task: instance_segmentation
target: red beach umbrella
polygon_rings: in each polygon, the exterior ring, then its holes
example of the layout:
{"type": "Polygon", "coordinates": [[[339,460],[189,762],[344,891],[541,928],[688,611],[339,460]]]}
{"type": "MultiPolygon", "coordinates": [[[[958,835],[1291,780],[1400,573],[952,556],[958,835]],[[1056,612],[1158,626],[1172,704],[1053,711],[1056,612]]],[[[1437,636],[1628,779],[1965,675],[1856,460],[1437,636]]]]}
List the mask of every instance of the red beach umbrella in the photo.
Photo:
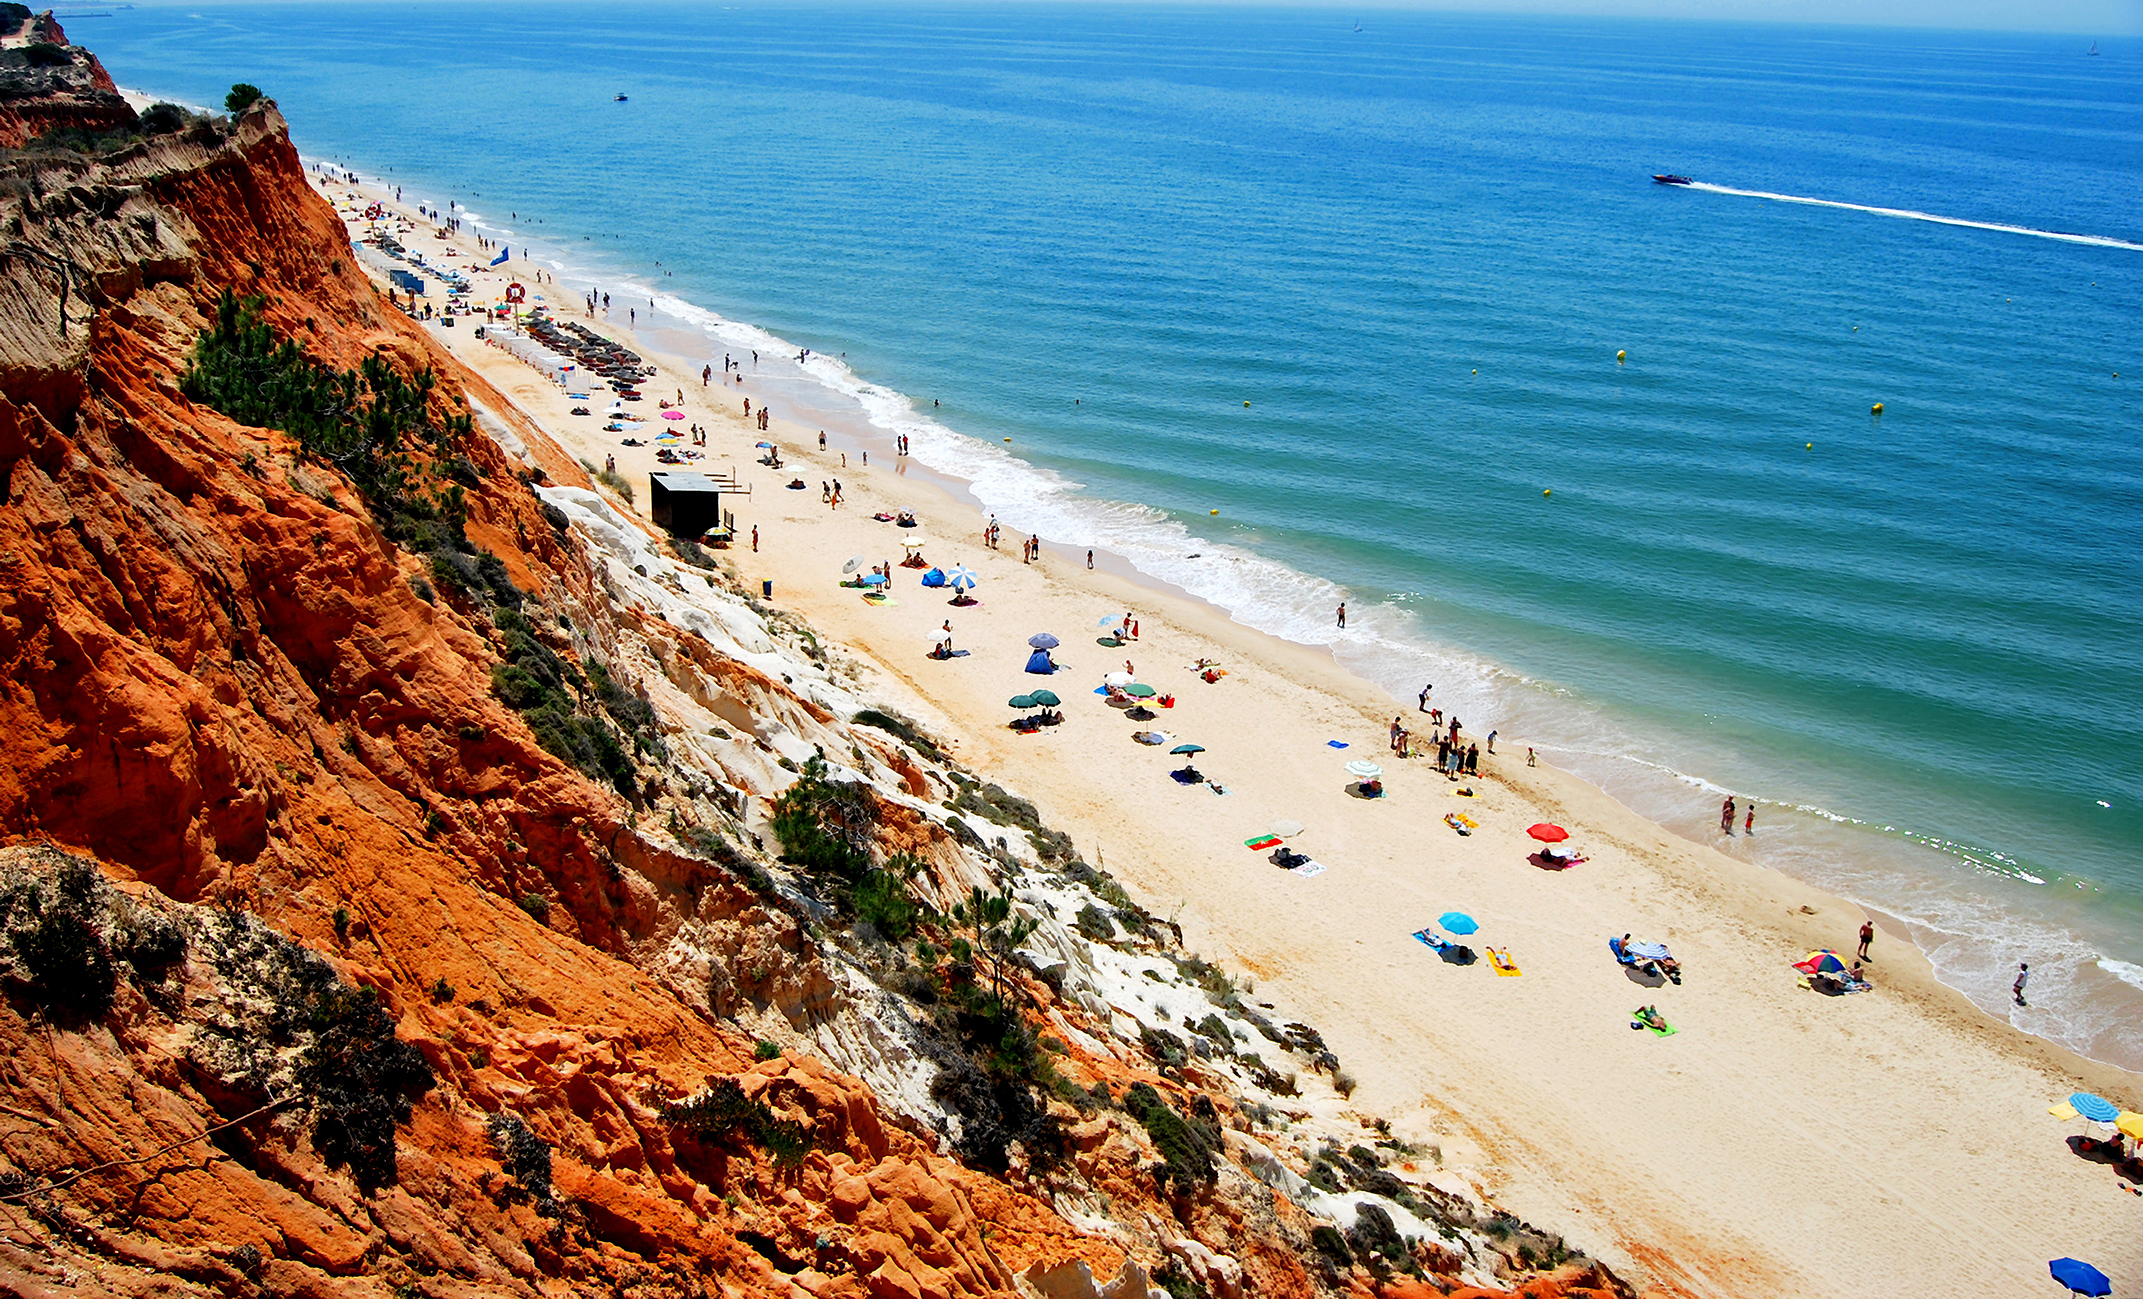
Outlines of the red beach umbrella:
{"type": "Polygon", "coordinates": [[[1563,842],[1569,838],[1568,832],[1558,825],[1547,823],[1540,823],[1529,827],[1527,833],[1537,841],[1550,844],[1563,842]]]}

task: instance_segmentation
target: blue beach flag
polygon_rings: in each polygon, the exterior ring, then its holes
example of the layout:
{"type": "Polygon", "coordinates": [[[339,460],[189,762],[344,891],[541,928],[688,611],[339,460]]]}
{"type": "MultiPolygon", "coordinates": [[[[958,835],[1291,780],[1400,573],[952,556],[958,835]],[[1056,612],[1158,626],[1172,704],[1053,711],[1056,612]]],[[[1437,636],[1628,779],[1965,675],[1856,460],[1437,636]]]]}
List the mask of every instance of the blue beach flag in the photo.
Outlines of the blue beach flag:
{"type": "Polygon", "coordinates": [[[501,251],[498,256],[488,264],[495,267],[503,264],[509,260],[510,254],[510,246],[502,246],[501,251]]]}

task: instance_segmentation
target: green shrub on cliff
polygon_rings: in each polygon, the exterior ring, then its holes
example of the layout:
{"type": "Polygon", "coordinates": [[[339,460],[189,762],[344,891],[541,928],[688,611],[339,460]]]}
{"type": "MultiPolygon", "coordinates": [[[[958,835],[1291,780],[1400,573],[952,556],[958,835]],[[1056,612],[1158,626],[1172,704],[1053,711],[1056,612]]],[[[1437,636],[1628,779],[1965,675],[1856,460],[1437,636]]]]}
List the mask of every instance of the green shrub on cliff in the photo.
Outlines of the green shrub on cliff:
{"type": "Polygon", "coordinates": [[[260,88],[249,83],[235,83],[225,97],[225,106],[228,112],[234,115],[242,114],[255,103],[264,97],[260,88]]]}
{"type": "Polygon", "coordinates": [[[576,697],[588,691],[588,678],[534,637],[534,627],[524,615],[507,607],[494,612],[494,621],[504,634],[503,661],[492,668],[492,692],[521,715],[542,747],[595,778],[608,780],[620,793],[632,795],[636,767],[614,730],[602,718],[577,712],[576,697]]]}
{"type": "Polygon", "coordinates": [[[734,1078],[708,1078],[703,1092],[687,1101],[666,1105],[661,1113],[667,1123],[701,1141],[714,1145],[742,1137],[765,1149],[778,1166],[792,1168],[800,1165],[813,1147],[809,1129],[797,1121],[777,1118],[765,1103],[748,1098],[734,1078]]]}
{"type": "Polygon", "coordinates": [[[1149,1084],[1137,1083],[1124,1097],[1124,1108],[1146,1128],[1165,1164],[1155,1172],[1159,1180],[1181,1195],[1216,1177],[1215,1156],[1221,1145],[1217,1131],[1203,1121],[1183,1117],[1170,1107],[1149,1084]]]}
{"type": "Polygon", "coordinates": [[[303,454],[335,465],[358,487],[384,527],[397,542],[466,543],[461,533],[464,488],[447,480],[442,467],[473,429],[466,413],[434,418],[429,411],[435,378],[427,369],[406,380],[378,355],[367,356],[356,371],[338,371],[313,360],[292,340],[279,338],[262,317],[262,297],[239,298],[227,289],[220,293],[214,325],[200,334],[180,384],[182,394],[240,423],[284,431],[296,439],[303,454]]]}

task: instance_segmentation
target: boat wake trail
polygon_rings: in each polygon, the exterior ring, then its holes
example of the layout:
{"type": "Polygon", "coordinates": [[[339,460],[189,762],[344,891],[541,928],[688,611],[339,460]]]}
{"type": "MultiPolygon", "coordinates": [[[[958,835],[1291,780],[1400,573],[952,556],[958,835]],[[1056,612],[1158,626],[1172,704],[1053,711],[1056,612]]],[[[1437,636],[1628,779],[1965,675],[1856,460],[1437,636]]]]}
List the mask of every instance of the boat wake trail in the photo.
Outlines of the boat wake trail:
{"type": "Polygon", "coordinates": [[[1878,207],[1810,197],[1740,189],[1700,182],[1690,182],[1684,187],[1694,190],[1868,213],[1881,216],[2027,236],[2078,244],[2143,251],[2143,244],[2111,237],[2051,231],[2013,225],[1970,220],[1911,210],[1878,207]]]}

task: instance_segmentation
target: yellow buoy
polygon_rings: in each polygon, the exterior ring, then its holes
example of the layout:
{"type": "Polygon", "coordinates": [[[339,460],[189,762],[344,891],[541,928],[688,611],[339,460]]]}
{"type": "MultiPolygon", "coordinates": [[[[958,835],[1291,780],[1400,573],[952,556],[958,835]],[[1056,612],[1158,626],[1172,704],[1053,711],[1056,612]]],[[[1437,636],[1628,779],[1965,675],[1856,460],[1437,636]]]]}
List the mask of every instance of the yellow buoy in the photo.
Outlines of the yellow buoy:
{"type": "Polygon", "coordinates": [[[1548,496],[1552,494],[1552,489],[1543,489],[1543,495],[1544,497],[1548,496]]]}
{"type": "Polygon", "coordinates": [[[1251,401],[1245,400],[1243,404],[1245,408],[1249,408],[1251,405],[1251,401]]]}
{"type": "Polygon", "coordinates": [[[1812,441],[1806,444],[1805,449],[1812,450],[1813,445],[1812,441]]]}
{"type": "Polygon", "coordinates": [[[1871,414],[1879,416],[1884,412],[1884,404],[1880,402],[1875,402],[1871,408],[1871,414]]]}
{"type": "Polygon", "coordinates": [[[1209,514],[1213,516],[1218,516],[1219,512],[1218,508],[1209,510],[1209,514]]]}
{"type": "Polygon", "coordinates": [[[1477,376],[1478,372],[1477,368],[1472,370],[1473,375],[1477,376]]]}
{"type": "Polygon", "coordinates": [[[1007,443],[1011,443],[1012,441],[1011,437],[1007,437],[1002,440],[1007,443]]]}
{"type": "Polygon", "coordinates": [[[1618,365],[1626,362],[1626,350],[1618,350],[1617,355],[1618,365]]]}

